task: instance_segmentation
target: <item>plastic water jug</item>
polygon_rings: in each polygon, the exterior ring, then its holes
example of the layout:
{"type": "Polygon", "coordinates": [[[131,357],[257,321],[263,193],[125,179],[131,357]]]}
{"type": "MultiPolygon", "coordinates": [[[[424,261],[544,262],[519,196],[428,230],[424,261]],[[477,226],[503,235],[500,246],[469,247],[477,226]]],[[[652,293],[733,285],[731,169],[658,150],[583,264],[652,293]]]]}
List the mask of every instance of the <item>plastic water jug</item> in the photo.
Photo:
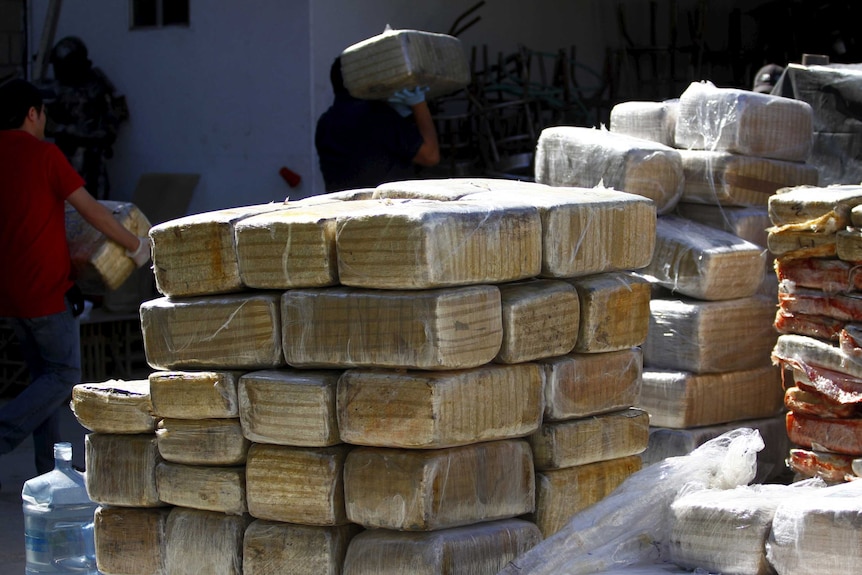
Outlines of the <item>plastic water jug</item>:
{"type": "Polygon", "coordinates": [[[96,567],[94,537],[94,513],[97,506],[89,497],[86,490],[84,475],[72,467],[72,447],[70,443],[56,443],[54,447],[55,467],[52,471],[29,480],[23,486],[22,495],[25,530],[26,575],[57,574],[100,575],[96,567]]]}

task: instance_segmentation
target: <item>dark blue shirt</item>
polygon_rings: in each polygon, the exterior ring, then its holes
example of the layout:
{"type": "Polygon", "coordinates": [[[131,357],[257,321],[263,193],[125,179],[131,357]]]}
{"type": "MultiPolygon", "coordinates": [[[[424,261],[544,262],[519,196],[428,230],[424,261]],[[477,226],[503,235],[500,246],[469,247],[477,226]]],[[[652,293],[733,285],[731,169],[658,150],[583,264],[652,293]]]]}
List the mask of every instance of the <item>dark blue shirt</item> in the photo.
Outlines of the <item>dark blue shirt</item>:
{"type": "Polygon", "coordinates": [[[412,161],[423,143],[423,139],[411,116],[403,118],[385,102],[356,99],[346,94],[339,94],[330,108],[322,114],[317,123],[315,141],[321,170],[327,191],[373,187],[385,182],[413,178],[416,172],[412,161]]]}

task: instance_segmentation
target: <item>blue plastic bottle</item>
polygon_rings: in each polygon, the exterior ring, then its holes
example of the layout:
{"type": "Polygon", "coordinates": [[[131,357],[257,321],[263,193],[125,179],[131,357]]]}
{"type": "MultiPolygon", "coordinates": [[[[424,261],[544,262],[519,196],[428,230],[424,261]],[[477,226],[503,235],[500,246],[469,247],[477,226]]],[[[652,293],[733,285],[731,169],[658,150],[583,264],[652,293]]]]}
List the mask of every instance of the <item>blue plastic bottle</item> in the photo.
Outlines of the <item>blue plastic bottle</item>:
{"type": "Polygon", "coordinates": [[[58,443],[54,445],[55,468],[50,472],[28,480],[23,486],[22,495],[25,529],[26,575],[68,574],[85,575],[99,575],[96,565],[93,527],[96,504],[90,500],[86,490],[84,476],[72,467],[72,447],[70,443],[58,443]]]}

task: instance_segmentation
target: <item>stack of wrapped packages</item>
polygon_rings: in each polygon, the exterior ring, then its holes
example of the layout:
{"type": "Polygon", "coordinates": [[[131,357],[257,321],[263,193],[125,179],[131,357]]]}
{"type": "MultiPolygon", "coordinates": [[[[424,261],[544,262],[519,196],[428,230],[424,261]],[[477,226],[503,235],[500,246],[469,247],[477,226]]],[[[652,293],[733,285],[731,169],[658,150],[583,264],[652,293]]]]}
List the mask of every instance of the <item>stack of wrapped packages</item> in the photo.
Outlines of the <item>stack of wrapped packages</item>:
{"type": "Polygon", "coordinates": [[[780,335],[773,352],[775,362],[786,369],[785,404],[789,411],[786,418],[787,433],[793,445],[787,462],[802,477],[818,476],[831,483],[862,476],[862,418],[859,406],[862,398],[862,283],[856,275],[862,252],[862,185],[834,185],[826,187],[800,187],[781,190],[769,199],[769,213],[773,226],[769,233],[769,248],[775,256],[775,272],[780,282],[778,296],[779,307],[774,323],[780,335]]]}
{"type": "Polygon", "coordinates": [[[642,350],[649,322],[650,283],[632,272],[649,264],[655,244],[655,204],[641,196],[603,189],[560,188],[503,180],[418,180],[325,195],[294,202],[219,210],[162,223],[150,230],[156,284],[163,297],[143,303],[140,312],[147,360],[155,370],[146,381],[80,385],[73,403],[80,422],[93,431],[86,439],[88,492],[99,505],[95,526],[97,563],[104,574],[159,573],[260,574],[279,573],[448,573],[469,564],[473,573],[495,573],[636,472],[648,440],[648,415],[636,405],[642,377],[642,350]],[[135,414],[110,418],[85,416],[110,404],[135,414]],[[613,232],[629,229],[638,243],[613,232]]]}
{"type": "Polygon", "coordinates": [[[781,473],[787,446],[781,410],[780,370],[771,365],[769,354],[777,337],[772,325],[776,288],[766,255],[767,201],[771,194],[784,186],[817,184],[817,169],[804,162],[811,145],[811,108],[803,102],[739,90],[718,88],[706,82],[692,84],[678,100],[663,102],[625,102],[612,109],[610,131],[568,127],[547,128],[540,137],[537,164],[537,181],[553,185],[593,185],[598,182],[655,200],[658,210],[655,256],[643,274],[654,285],[649,335],[643,347],[645,371],[640,405],[651,417],[650,447],[642,456],[647,463],[691,451],[694,447],[742,423],[759,429],[766,439],[768,449],[761,454],[761,480],[781,473]]]}
{"type": "Polygon", "coordinates": [[[594,573],[629,575],[658,575],[690,573],[724,573],[740,575],[822,575],[838,573],[857,573],[862,551],[862,485],[860,481],[829,485],[817,478],[786,485],[751,483],[757,472],[756,453],[765,447],[759,432],[751,428],[739,427],[705,442],[686,455],[666,458],[631,475],[609,496],[574,516],[565,527],[511,562],[499,575],[584,575],[594,573]]]}

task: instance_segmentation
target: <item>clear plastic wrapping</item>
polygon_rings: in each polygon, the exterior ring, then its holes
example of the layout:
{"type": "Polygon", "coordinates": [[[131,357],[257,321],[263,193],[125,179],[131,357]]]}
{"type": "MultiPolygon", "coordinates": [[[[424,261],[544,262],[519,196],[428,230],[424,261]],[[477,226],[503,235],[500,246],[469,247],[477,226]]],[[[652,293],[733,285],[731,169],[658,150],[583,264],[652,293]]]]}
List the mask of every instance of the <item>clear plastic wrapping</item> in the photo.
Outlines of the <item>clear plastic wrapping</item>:
{"type": "Polygon", "coordinates": [[[431,531],[498,519],[515,517],[533,511],[535,503],[535,477],[530,446],[525,440],[502,440],[436,450],[411,450],[369,447],[356,447],[348,455],[344,470],[344,485],[348,519],[365,527],[410,531],[431,531]]]}
{"type": "Polygon", "coordinates": [[[651,289],[648,281],[632,272],[610,272],[571,280],[577,291],[580,304],[579,331],[574,351],[581,353],[601,353],[618,351],[641,345],[647,338],[650,314],[649,307],[651,289]]]}
{"type": "Polygon", "coordinates": [[[502,363],[513,364],[562,355],[571,352],[577,342],[579,321],[579,301],[577,292],[572,284],[556,280],[530,280],[499,285],[501,295],[503,338],[501,349],[494,361],[502,363]]]}
{"type": "Polygon", "coordinates": [[[772,524],[772,529],[766,544],[768,560],[780,575],[830,575],[856,572],[862,557],[862,481],[854,481],[825,488],[802,497],[788,497],[776,509],[772,524]]]}
{"type": "Polygon", "coordinates": [[[154,434],[125,435],[92,433],[85,436],[86,464],[87,468],[86,485],[89,497],[98,504],[128,507],[156,507],[164,505],[159,499],[156,478],[156,467],[162,461],[154,434]]]}
{"type": "Polygon", "coordinates": [[[72,391],[71,408],[79,423],[84,427],[94,432],[104,433],[132,434],[154,432],[157,420],[154,415],[150,395],[149,380],[111,380],[100,383],[82,383],[75,386],[72,391]]]}
{"type": "Polygon", "coordinates": [[[326,527],[318,526],[309,526],[261,520],[255,520],[246,529],[243,541],[243,575],[272,575],[278,573],[289,573],[293,575],[342,575],[345,555],[351,538],[361,529],[354,525],[346,525],[326,527]]]}
{"type": "Polygon", "coordinates": [[[150,367],[163,370],[216,369],[260,369],[283,366],[284,360],[281,345],[280,292],[254,292],[246,294],[176,298],[159,298],[143,302],[140,311],[145,353],[150,367]]]}
{"type": "Polygon", "coordinates": [[[838,346],[811,337],[793,334],[779,336],[772,352],[772,361],[782,367],[797,370],[804,375],[806,385],[834,401],[843,404],[853,404],[862,402],[862,365],[838,346]]]}
{"type": "Polygon", "coordinates": [[[236,251],[234,226],[244,218],[268,211],[281,210],[287,207],[282,203],[269,203],[218,210],[187,216],[162,223],[152,227],[149,233],[152,244],[153,269],[158,291],[166,296],[185,297],[241,291],[243,287],[240,277],[236,251]]]}
{"type": "MultiPolygon", "coordinates": [[[[767,248],[767,229],[771,224],[766,206],[726,206],[688,203],[680,203],[677,207],[677,213],[686,218],[733,234],[762,248],[767,248]]],[[[771,275],[772,261],[767,258],[766,264],[771,275]]]]}
{"type": "MultiPolygon", "coordinates": [[[[76,283],[86,295],[101,295],[120,287],[136,268],[134,261],[125,254],[125,248],[119,244],[112,241],[85,220],[76,209],[67,203],[65,214],[65,222],[66,236],[76,283]]],[[[150,223],[146,217],[133,203],[99,200],[101,204],[110,211],[114,218],[125,228],[138,236],[146,236],[150,228],[150,223]]]]}
{"type": "Polygon", "coordinates": [[[536,476],[536,510],[532,517],[546,539],[564,527],[571,517],[607,497],[628,477],[642,468],[641,458],[637,455],[629,456],[570,467],[537,471],[536,476]]]}
{"type": "Polygon", "coordinates": [[[537,430],[542,420],[543,404],[542,381],[539,367],[531,362],[514,365],[488,365],[466,370],[431,372],[360,369],[346,371],[338,382],[338,422],[341,439],[349,444],[397,448],[440,448],[524,436],[537,430]]]}
{"type": "Polygon", "coordinates": [[[605,130],[571,126],[560,126],[543,129],[537,143],[535,175],[536,182],[553,186],[570,186],[590,188],[601,186],[645,197],[654,201],[658,215],[672,211],[682,195],[684,179],[680,155],[678,151],[662,144],[605,130]]]}
{"type": "Polygon", "coordinates": [[[545,470],[572,467],[639,454],[645,450],[648,444],[650,417],[646,411],[634,408],[621,411],[566,421],[544,423],[538,431],[528,437],[533,453],[534,466],[539,470],[545,470]]]}
{"type": "Polygon", "coordinates": [[[188,508],[222,512],[229,514],[240,515],[247,512],[245,489],[245,467],[218,467],[185,465],[162,462],[156,468],[157,485],[160,499],[167,504],[188,508]]]}
{"type": "Polygon", "coordinates": [[[237,371],[160,371],[149,374],[151,400],[155,414],[162,418],[185,419],[233,418],[239,417],[237,390],[237,382],[243,372],[237,371]]]}
{"type": "Polygon", "coordinates": [[[534,524],[520,519],[509,519],[431,532],[401,532],[381,529],[364,531],[355,537],[348,548],[343,571],[344,575],[399,575],[407,572],[413,575],[437,575],[466,570],[473,573],[494,573],[503,567],[510,560],[531,548],[541,540],[541,535],[534,524]]]}
{"type": "Polygon", "coordinates": [[[262,443],[312,447],[324,447],[341,443],[336,411],[336,389],[342,370],[294,370],[284,369],[249,372],[239,378],[239,412],[243,435],[251,441],[262,443]]]}
{"type": "Polygon", "coordinates": [[[497,286],[476,286],[431,290],[377,290],[343,287],[289,290],[283,294],[281,307],[284,354],[289,365],[300,368],[378,367],[439,370],[477,367],[491,361],[499,352],[502,340],[501,295],[497,286]]]}
{"type": "Polygon", "coordinates": [[[675,140],[677,147],[700,150],[727,151],[742,155],[803,162],[808,158],[812,147],[813,117],[811,106],[806,102],[734,88],[719,88],[709,82],[693,82],[682,94],[679,100],[678,120],[676,125],[675,140]]]}
{"type": "Polygon", "coordinates": [[[670,523],[670,505],[683,491],[690,492],[697,489],[727,489],[749,483],[755,474],[757,452],[763,448],[763,441],[755,430],[740,428],[704,443],[689,455],[670,458],[632,474],[609,496],[574,516],[562,529],[510,563],[499,575],[548,575],[555,574],[580,575],[658,560],[661,553],[666,556],[670,523]]]}
{"type": "Polygon", "coordinates": [[[456,91],[467,86],[470,81],[470,70],[460,40],[450,35],[407,29],[388,29],[383,32],[350,46],[341,52],[341,68],[345,87],[355,97],[365,99],[386,99],[398,90],[420,86],[430,87],[428,97],[433,98],[456,91]]]}
{"type": "Polygon", "coordinates": [[[657,427],[682,428],[702,426],[774,416],[782,411],[783,405],[783,394],[780,369],[770,366],[759,368],[718,373],[696,374],[688,372],[662,371],[645,368],[638,406],[649,412],[652,425],[657,427]]]}
{"type": "Polygon", "coordinates": [[[246,467],[246,490],[249,512],[254,518],[307,525],[328,526],[347,524],[344,489],[344,464],[351,447],[345,444],[322,448],[309,448],[259,444],[253,444],[249,451],[246,467]]]}
{"type": "Polygon", "coordinates": [[[769,215],[772,225],[779,229],[785,226],[798,225],[798,229],[807,229],[815,231],[828,222],[833,230],[842,229],[852,223],[852,209],[862,203],[862,185],[843,185],[841,186],[813,187],[797,187],[780,190],[769,198],[768,205],[769,215]]]}
{"type": "Polygon", "coordinates": [[[788,412],[787,417],[787,430],[788,436],[793,443],[802,447],[855,456],[862,456],[862,418],[831,419],[788,412]]]}
{"type": "Polygon", "coordinates": [[[234,226],[239,277],[244,286],[256,289],[287,289],[295,287],[318,287],[335,285],[339,282],[336,252],[336,219],[339,215],[359,213],[363,210],[382,206],[381,202],[372,200],[330,201],[314,196],[318,201],[288,202],[286,210],[272,211],[248,217],[238,222],[234,226]]]}
{"type": "Polygon", "coordinates": [[[779,505],[787,499],[806,498],[821,487],[797,484],[791,487],[784,485],[748,485],[726,490],[701,490],[681,495],[670,505],[669,559],[675,564],[692,569],[699,568],[722,573],[743,573],[753,575],[770,575],[775,572],[766,557],[766,541],[771,529],[774,516],[779,505]]]}
{"type": "Polygon", "coordinates": [[[782,413],[771,417],[755,419],[749,419],[722,424],[679,429],[655,426],[651,428],[648,447],[641,455],[644,466],[659,463],[666,458],[689,454],[705,442],[740,427],[756,429],[760,434],[764,442],[764,449],[757,454],[757,470],[754,483],[770,483],[782,476],[786,468],[785,461],[791,445],[786,433],[785,418],[782,413]]]}
{"type": "Polygon", "coordinates": [[[192,465],[213,465],[220,466],[239,465],[245,462],[250,443],[243,435],[239,419],[205,419],[195,420],[166,418],[160,421],[156,433],[159,452],[164,459],[171,462],[192,465]]]}
{"type": "Polygon", "coordinates": [[[416,200],[397,202],[383,202],[374,210],[355,212],[336,219],[336,249],[340,284],[357,287],[387,289],[427,289],[450,286],[504,282],[534,277],[540,273],[542,253],[542,230],[538,209],[526,204],[519,205],[455,201],[446,202],[416,200]]]}
{"type": "Polygon", "coordinates": [[[650,301],[651,315],[648,335],[643,345],[644,365],[655,369],[678,370],[696,373],[715,373],[759,368],[769,365],[769,355],[776,342],[777,335],[772,324],[775,312],[775,301],[765,296],[718,301],[702,301],[686,298],[676,299],[655,298],[650,301]]]}
{"type": "Polygon", "coordinates": [[[778,189],[795,186],[816,186],[819,181],[818,169],[810,164],[747,156],[732,153],[706,150],[680,150],[685,181],[681,202],[729,206],[740,206],[767,205],[769,199],[778,189]]]}
{"type": "Polygon", "coordinates": [[[610,412],[633,406],[640,394],[641,380],[643,369],[643,354],[639,346],[624,350],[592,354],[582,354],[576,353],[538,361],[543,371],[545,404],[544,421],[559,421],[610,412]]]}
{"type": "Polygon", "coordinates": [[[760,247],[730,233],[677,216],[658,217],[656,232],[656,249],[651,263],[641,271],[649,279],[680,294],[703,300],[726,300],[749,297],[755,295],[764,278],[766,252],[760,247]]]}
{"type": "Polygon", "coordinates": [[[166,528],[166,571],[171,575],[240,575],[243,569],[242,550],[244,533],[251,519],[246,515],[232,515],[216,512],[174,507],[168,516],[166,528]]]}
{"type": "Polygon", "coordinates": [[[675,147],[675,132],[678,115],[678,99],[672,99],[660,102],[646,101],[629,101],[618,103],[611,108],[609,129],[613,132],[657,142],[670,147],[675,147]]]}
{"type": "Polygon", "coordinates": [[[166,525],[170,508],[130,508],[101,506],[96,509],[94,520],[94,537],[97,565],[99,572],[105,575],[136,575],[142,573],[150,575],[168,575],[165,566],[166,544],[166,525]]]}

